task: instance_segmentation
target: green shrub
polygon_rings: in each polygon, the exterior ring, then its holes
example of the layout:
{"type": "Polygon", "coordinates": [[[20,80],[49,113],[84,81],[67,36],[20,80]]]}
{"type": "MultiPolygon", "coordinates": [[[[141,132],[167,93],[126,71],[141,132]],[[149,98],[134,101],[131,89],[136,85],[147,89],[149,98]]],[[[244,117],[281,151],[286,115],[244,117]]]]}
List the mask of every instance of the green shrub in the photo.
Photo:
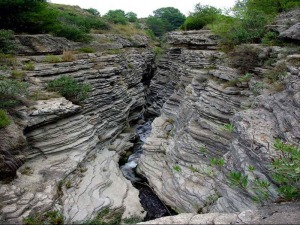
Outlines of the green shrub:
{"type": "Polygon", "coordinates": [[[54,91],[58,92],[63,96],[69,100],[75,103],[79,103],[84,100],[88,97],[88,94],[91,90],[91,86],[87,84],[79,84],[74,78],[66,76],[62,76],[59,78],[49,82],[47,88],[50,91],[54,91]]]}
{"type": "Polygon", "coordinates": [[[7,111],[5,111],[1,109],[0,110],[0,128],[3,128],[11,124],[11,121],[9,117],[6,112],[7,111]]]}
{"type": "Polygon", "coordinates": [[[13,66],[11,67],[15,67],[17,63],[17,61],[15,56],[10,54],[6,54],[0,53],[0,66],[8,67],[13,66]]]}
{"type": "Polygon", "coordinates": [[[276,139],[274,146],[275,150],[280,151],[280,156],[277,158],[275,158],[270,166],[271,174],[272,179],[278,184],[278,191],[281,197],[287,200],[295,200],[300,198],[300,152],[299,148],[291,144],[285,143],[281,139],[276,139]]]}
{"type": "Polygon", "coordinates": [[[45,62],[52,63],[58,63],[62,61],[60,57],[55,55],[47,55],[44,59],[45,62]]]}
{"type": "Polygon", "coordinates": [[[117,9],[119,10],[110,10],[104,15],[104,19],[105,18],[111,22],[117,24],[127,24],[129,20],[128,19],[126,16],[125,12],[123,10],[117,9]]]}
{"type": "Polygon", "coordinates": [[[106,209],[102,209],[102,211],[100,211],[94,219],[87,221],[84,222],[84,224],[89,225],[117,225],[121,224],[122,211],[110,211],[109,208],[104,208],[106,209]]]}
{"type": "Polygon", "coordinates": [[[63,225],[64,223],[64,217],[59,211],[55,210],[51,211],[49,211],[45,213],[36,213],[23,219],[24,224],[27,225],[41,225],[45,224],[52,225],[63,225]]]}
{"type": "Polygon", "coordinates": [[[26,96],[27,92],[27,88],[28,86],[26,83],[15,80],[5,79],[4,80],[0,80],[0,108],[4,108],[13,107],[20,103],[19,97],[26,96]]]}
{"type": "Polygon", "coordinates": [[[206,26],[206,25],[211,24],[221,15],[221,10],[211,6],[206,5],[202,6],[200,3],[195,6],[195,12],[188,16],[181,27],[181,29],[188,30],[196,30],[201,29],[206,26]]]}
{"type": "Polygon", "coordinates": [[[225,164],[225,160],[222,158],[212,158],[211,160],[210,158],[210,163],[212,166],[216,166],[221,167],[225,164]]]}
{"type": "Polygon", "coordinates": [[[11,76],[15,79],[19,80],[23,80],[25,75],[25,72],[24,71],[12,70],[11,72],[11,76]]]}
{"type": "Polygon", "coordinates": [[[23,70],[32,71],[35,69],[35,66],[33,62],[29,62],[25,64],[22,68],[23,70]]]}
{"type": "Polygon", "coordinates": [[[5,30],[1,29],[0,32],[0,53],[9,54],[14,53],[15,47],[13,40],[14,38],[14,32],[10,30],[5,30]]]}

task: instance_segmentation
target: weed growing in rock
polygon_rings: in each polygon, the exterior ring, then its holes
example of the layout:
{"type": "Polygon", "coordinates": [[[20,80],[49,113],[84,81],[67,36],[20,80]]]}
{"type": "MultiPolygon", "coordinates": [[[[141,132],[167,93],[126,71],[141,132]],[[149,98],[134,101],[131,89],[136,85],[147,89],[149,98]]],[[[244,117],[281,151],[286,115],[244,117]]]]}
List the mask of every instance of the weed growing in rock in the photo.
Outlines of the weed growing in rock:
{"type": "Polygon", "coordinates": [[[261,94],[262,90],[263,92],[264,87],[264,83],[262,82],[255,82],[250,88],[250,89],[254,95],[258,95],[261,94]]]}
{"type": "Polygon", "coordinates": [[[173,168],[173,170],[177,172],[181,172],[182,170],[180,166],[178,165],[174,165],[173,168]]]}
{"type": "Polygon", "coordinates": [[[12,70],[11,73],[12,78],[16,79],[17,80],[23,80],[25,75],[25,72],[24,71],[12,70]]]}
{"type": "Polygon", "coordinates": [[[25,64],[22,68],[23,70],[32,71],[35,69],[35,66],[33,62],[29,62],[25,64]]]}
{"type": "Polygon", "coordinates": [[[0,66],[4,68],[7,68],[11,66],[11,67],[15,67],[17,63],[16,57],[10,54],[6,54],[0,53],[0,66]]]}
{"type": "Polygon", "coordinates": [[[61,76],[60,78],[53,80],[48,83],[47,89],[50,91],[54,91],[58,92],[63,96],[69,100],[75,103],[79,103],[84,100],[88,97],[88,94],[91,90],[91,86],[88,84],[81,84],[77,82],[74,78],[66,76],[61,76]]]}
{"type": "Polygon", "coordinates": [[[280,156],[274,160],[270,166],[271,173],[272,179],[279,185],[278,191],[281,197],[287,200],[294,200],[300,198],[300,150],[295,146],[291,144],[285,143],[281,139],[276,139],[274,146],[276,150],[280,152],[280,156]]]}
{"type": "Polygon", "coordinates": [[[41,213],[36,213],[27,217],[28,218],[24,218],[23,221],[25,225],[40,225],[44,224],[55,225],[63,225],[64,223],[64,218],[62,214],[58,211],[56,210],[52,210],[54,211],[49,211],[43,214],[41,213]]]}
{"type": "Polygon", "coordinates": [[[62,61],[67,62],[73,62],[76,58],[73,51],[63,51],[63,53],[62,58],[61,56],[62,61]]]}
{"type": "Polygon", "coordinates": [[[62,60],[59,56],[53,55],[47,55],[44,59],[45,62],[52,63],[58,63],[62,61],[62,60]]]}
{"type": "Polygon", "coordinates": [[[225,160],[222,158],[217,159],[219,158],[213,158],[209,160],[211,161],[210,162],[211,166],[216,166],[220,168],[225,164],[225,160]]]}
{"type": "Polygon", "coordinates": [[[97,214],[97,215],[94,219],[87,221],[84,222],[84,224],[89,225],[117,225],[121,223],[122,211],[110,211],[109,208],[105,208],[97,214]]]}
{"type": "Polygon", "coordinates": [[[237,171],[231,171],[229,174],[228,180],[229,178],[229,182],[232,186],[236,186],[244,189],[248,186],[248,177],[247,175],[243,175],[241,172],[237,171]]]}
{"type": "Polygon", "coordinates": [[[287,74],[287,68],[285,63],[281,63],[277,65],[276,64],[275,68],[274,68],[268,72],[264,74],[264,78],[270,83],[275,83],[277,81],[281,81],[287,74]]]}
{"type": "Polygon", "coordinates": [[[234,129],[234,125],[230,123],[226,124],[225,123],[222,127],[222,130],[232,133],[234,129]]]}
{"type": "Polygon", "coordinates": [[[79,49],[78,48],[79,52],[84,53],[92,53],[96,52],[95,49],[91,48],[93,47],[85,46],[87,47],[83,47],[79,49]]]}
{"type": "Polygon", "coordinates": [[[5,111],[1,109],[0,110],[0,128],[3,128],[11,124],[11,121],[6,111],[5,111]]]}
{"type": "Polygon", "coordinates": [[[143,221],[143,218],[142,218],[138,216],[133,216],[129,218],[126,218],[122,221],[126,224],[136,224],[143,221]]]}
{"type": "Polygon", "coordinates": [[[190,169],[192,173],[199,173],[199,170],[197,168],[193,167],[193,165],[192,165],[188,167],[190,168],[188,169],[190,169]]]}
{"type": "Polygon", "coordinates": [[[228,87],[237,86],[239,84],[241,84],[245,82],[249,82],[253,75],[254,74],[248,73],[246,73],[246,74],[238,78],[233,79],[227,82],[223,85],[224,88],[228,87]]]}

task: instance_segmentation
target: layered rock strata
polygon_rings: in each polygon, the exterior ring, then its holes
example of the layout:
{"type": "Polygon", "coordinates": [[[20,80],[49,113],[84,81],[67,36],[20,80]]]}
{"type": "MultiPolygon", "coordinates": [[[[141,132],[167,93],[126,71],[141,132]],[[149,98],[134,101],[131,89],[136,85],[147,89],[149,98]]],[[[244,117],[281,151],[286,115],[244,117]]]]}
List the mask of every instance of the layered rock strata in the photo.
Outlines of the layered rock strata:
{"type": "Polygon", "coordinates": [[[268,173],[268,169],[273,157],[278,155],[273,146],[276,137],[299,146],[300,141],[299,122],[299,64],[290,58],[298,57],[294,49],[253,45],[246,47],[255,50],[260,62],[250,70],[251,78],[241,79],[246,74],[241,74],[239,69],[231,68],[229,59],[226,54],[216,50],[216,38],[208,31],[194,31],[192,32],[172,32],[168,38],[171,48],[179,52],[177,59],[171,58],[173,66],[182,69],[169,80],[154,76],[150,86],[155,91],[159,85],[173,81],[177,83],[173,94],[168,98],[160,97],[161,102],[165,100],[162,110],[162,115],[153,121],[151,135],[147,140],[138,167],[140,173],[147,178],[150,184],[161,199],[179,213],[206,213],[211,212],[225,213],[239,212],[260,207],[259,203],[252,201],[256,194],[255,179],[268,180],[271,184],[269,188],[269,198],[274,200],[277,196],[274,185],[268,173]],[[263,74],[274,72],[274,68],[283,63],[285,67],[285,77],[280,88],[276,88],[263,80],[263,74]],[[237,187],[231,184],[229,176],[230,172],[238,172],[247,177],[247,188],[237,187]]]}
{"type": "MultiPolygon", "coordinates": [[[[148,76],[152,68],[153,53],[145,48],[147,44],[144,39],[139,49],[131,47],[128,40],[126,46],[121,42],[115,42],[119,52],[114,52],[109,48],[93,53],[84,54],[72,53],[74,58],[68,62],[61,62],[55,63],[47,62],[47,56],[41,54],[47,53],[56,54],[64,49],[75,49],[80,48],[79,44],[47,36],[35,36],[17,37],[20,43],[25,45],[18,51],[29,56],[17,57],[20,65],[29,62],[34,63],[34,69],[26,72],[25,78],[30,85],[29,89],[32,99],[27,106],[18,109],[21,116],[20,121],[15,121],[20,129],[24,128],[24,137],[22,133],[18,135],[25,144],[13,157],[23,159],[22,163],[15,165],[17,170],[17,177],[7,184],[2,184],[0,188],[1,204],[1,220],[11,223],[17,223],[27,216],[35,216],[35,213],[50,210],[58,210],[64,215],[66,223],[81,222],[92,218],[100,211],[105,208],[123,211],[123,218],[135,216],[143,217],[145,213],[139,201],[138,192],[129,181],[124,178],[120,172],[118,162],[120,154],[132,146],[130,142],[134,135],[131,131],[124,134],[123,130],[128,127],[130,122],[141,117],[144,111],[145,100],[145,88],[141,80],[148,76]],[[46,83],[62,75],[71,76],[78,81],[90,84],[92,88],[88,98],[81,105],[77,105],[56,94],[45,91],[46,83]],[[26,160],[25,165],[20,166],[26,160]]],[[[6,139],[6,143],[11,143],[9,137],[13,136],[14,124],[4,130],[10,133],[6,139]]]]}

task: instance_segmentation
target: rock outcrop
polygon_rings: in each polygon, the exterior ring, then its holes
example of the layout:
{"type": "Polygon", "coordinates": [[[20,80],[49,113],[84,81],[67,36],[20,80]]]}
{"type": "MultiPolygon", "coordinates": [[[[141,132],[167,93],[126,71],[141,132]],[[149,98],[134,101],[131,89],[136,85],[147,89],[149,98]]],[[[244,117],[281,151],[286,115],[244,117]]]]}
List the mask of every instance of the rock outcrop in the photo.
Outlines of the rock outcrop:
{"type": "MultiPolygon", "coordinates": [[[[143,217],[145,213],[139,201],[138,192],[129,181],[122,176],[118,163],[120,154],[132,146],[129,142],[133,137],[133,132],[122,132],[133,121],[138,119],[142,116],[146,99],[145,90],[142,80],[151,73],[154,55],[147,47],[146,38],[142,39],[138,49],[132,47],[127,39],[127,46],[116,41],[115,45],[119,46],[117,54],[109,48],[93,53],[78,54],[73,53],[74,61],[53,63],[47,61],[47,56],[41,54],[57,54],[66,49],[77,49],[79,44],[48,36],[17,36],[20,43],[19,53],[29,55],[17,58],[19,65],[31,61],[34,65],[34,69],[26,72],[26,79],[30,86],[31,101],[21,109],[22,119],[7,127],[6,131],[10,131],[6,138],[5,149],[17,149],[15,145],[22,144],[24,148],[10,152],[10,160],[22,159],[21,163],[15,163],[15,170],[20,167],[17,171],[17,177],[11,182],[0,186],[1,206],[1,220],[7,223],[17,223],[27,216],[35,216],[35,213],[50,210],[57,210],[64,214],[66,223],[81,222],[92,218],[100,211],[105,208],[123,211],[123,218],[135,216],[143,217]],[[81,105],[77,105],[56,94],[45,91],[46,83],[62,75],[71,76],[79,82],[84,82],[90,84],[92,88],[88,98],[81,105]],[[15,135],[16,128],[21,134],[15,135]]],[[[8,168],[7,158],[3,165],[3,170],[8,168]]]]}
{"type": "Polygon", "coordinates": [[[265,207],[259,210],[247,210],[240,213],[219,213],[197,214],[189,214],[185,213],[175,216],[165,217],[150,221],[146,222],[138,223],[141,224],[297,224],[300,218],[299,213],[299,204],[282,204],[280,205],[272,205],[268,207],[265,207]]]}
{"type": "MultiPolygon", "coordinates": [[[[224,53],[215,50],[216,42],[215,37],[208,31],[195,31],[191,32],[178,32],[170,33],[168,39],[171,45],[169,52],[175,49],[178,53],[175,58],[170,58],[172,65],[169,78],[162,76],[159,68],[150,85],[150,89],[157,99],[158,84],[162,89],[165,83],[176,82],[178,86],[174,87],[174,92],[169,98],[160,97],[160,101],[165,101],[162,110],[162,115],[153,121],[151,135],[147,140],[138,167],[138,171],[147,178],[150,184],[161,199],[179,213],[234,213],[259,207],[260,203],[254,202],[253,198],[257,195],[255,180],[268,180],[270,184],[268,196],[271,201],[277,198],[275,186],[268,173],[268,166],[274,157],[278,155],[273,146],[276,137],[296,145],[300,145],[299,118],[299,88],[300,82],[299,63],[289,58],[296,58],[295,50],[273,46],[269,47],[253,45],[244,48],[256,52],[260,63],[265,61],[264,65],[260,64],[254,65],[250,70],[251,75],[241,74],[239,69],[231,67],[231,59],[224,53]],[[280,65],[284,65],[284,71],[286,75],[279,87],[262,80],[263,74],[276,73],[280,65]],[[238,172],[247,178],[247,188],[241,186],[237,187],[230,182],[230,172],[238,172]],[[180,68],[178,72],[173,74],[172,67],[180,68]]],[[[161,93],[165,92],[171,93],[167,86],[161,93]]],[[[169,74],[164,69],[162,73],[169,74]]]]}

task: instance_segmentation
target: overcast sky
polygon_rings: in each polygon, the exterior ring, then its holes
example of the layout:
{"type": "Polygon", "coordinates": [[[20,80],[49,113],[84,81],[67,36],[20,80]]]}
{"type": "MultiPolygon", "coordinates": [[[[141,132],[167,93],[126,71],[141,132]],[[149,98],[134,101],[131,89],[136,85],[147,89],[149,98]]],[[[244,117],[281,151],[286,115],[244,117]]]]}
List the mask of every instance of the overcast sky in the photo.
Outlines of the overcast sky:
{"type": "Polygon", "coordinates": [[[166,7],[174,7],[179,9],[183,13],[187,15],[193,10],[195,4],[200,3],[204,5],[211,5],[220,8],[228,8],[233,6],[236,0],[50,0],[50,2],[55,3],[65,4],[72,5],[77,5],[83,8],[95,8],[103,15],[109,11],[107,10],[116,9],[121,9],[127,12],[132,11],[136,13],[139,18],[144,17],[151,15],[153,11],[159,8],[166,7]]]}

